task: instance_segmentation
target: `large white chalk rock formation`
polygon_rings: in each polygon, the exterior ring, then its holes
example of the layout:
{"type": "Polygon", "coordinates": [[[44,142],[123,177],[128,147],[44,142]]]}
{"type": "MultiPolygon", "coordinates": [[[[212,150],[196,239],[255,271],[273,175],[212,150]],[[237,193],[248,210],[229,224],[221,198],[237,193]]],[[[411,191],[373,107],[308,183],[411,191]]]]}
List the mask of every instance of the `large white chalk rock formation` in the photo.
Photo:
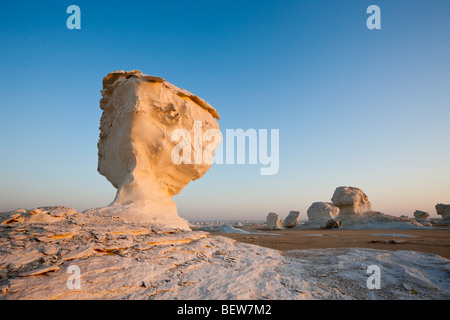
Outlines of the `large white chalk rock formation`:
{"type": "Polygon", "coordinates": [[[218,122],[219,116],[216,110],[204,100],[185,90],[177,87],[159,77],[151,76],[135,71],[117,71],[109,73],[103,80],[102,98],[99,105],[103,111],[100,123],[100,136],[98,144],[98,172],[106,177],[117,190],[115,200],[108,206],[103,208],[89,209],[86,213],[120,217],[129,221],[151,222],[167,227],[189,230],[187,221],[178,216],[177,209],[172,197],[177,194],[191,181],[201,178],[211,166],[213,153],[222,138],[213,134],[219,130],[218,122]],[[173,157],[174,148],[179,151],[178,157],[173,157]]]}

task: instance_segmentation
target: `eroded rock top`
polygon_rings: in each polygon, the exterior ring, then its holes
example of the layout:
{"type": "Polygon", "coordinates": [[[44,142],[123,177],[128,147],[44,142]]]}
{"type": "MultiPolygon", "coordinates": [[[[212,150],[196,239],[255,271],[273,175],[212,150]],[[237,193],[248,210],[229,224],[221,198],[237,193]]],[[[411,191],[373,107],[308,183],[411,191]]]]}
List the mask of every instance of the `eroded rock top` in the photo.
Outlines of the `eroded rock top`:
{"type": "Polygon", "coordinates": [[[220,117],[216,109],[203,99],[184,89],[178,87],[168,82],[164,79],[160,77],[155,76],[147,75],[138,70],[126,71],[121,70],[117,70],[110,73],[103,78],[103,90],[101,91],[103,96],[101,107],[103,109],[107,106],[106,101],[108,96],[112,91],[116,87],[126,80],[132,78],[138,79],[142,81],[155,82],[159,82],[179,96],[189,98],[201,107],[207,110],[215,118],[220,120],[220,117]]]}

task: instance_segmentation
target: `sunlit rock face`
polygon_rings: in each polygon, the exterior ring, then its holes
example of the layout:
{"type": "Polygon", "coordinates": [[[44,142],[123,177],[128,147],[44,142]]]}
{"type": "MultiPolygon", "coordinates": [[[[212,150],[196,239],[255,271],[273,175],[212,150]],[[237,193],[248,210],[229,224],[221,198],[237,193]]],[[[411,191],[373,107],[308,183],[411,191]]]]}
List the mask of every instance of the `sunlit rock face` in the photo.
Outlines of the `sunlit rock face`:
{"type": "Polygon", "coordinates": [[[280,230],[283,228],[283,224],[278,214],[274,213],[275,212],[270,212],[267,216],[267,220],[268,228],[271,230],[280,230]]]}
{"type": "Polygon", "coordinates": [[[180,192],[190,181],[198,179],[204,175],[212,165],[212,156],[215,148],[221,141],[210,142],[219,139],[217,136],[206,141],[201,138],[211,129],[219,130],[217,111],[204,100],[183,89],[178,88],[159,77],[149,76],[135,70],[130,72],[118,71],[109,73],[103,80],[102,98],[99,105],[103,111],[100,123],[100,138],[98,144],[98,172],[106,177],[117,190],[116,196],[110,207],[91,209],[86,212],[120,216],[128,220],[151,222],[173,228],[189,229],[187,221],[178,216],[176,205],[171,198],[180,192]],[[187,131],[190,139],[186,140],[188,148],[184,148],[179,155],[192,149],[192,162],[176,164],[173,158],[173,150],[183,138],[177,133],[181,130],[187,131]],[[211,154],[211,159],[198,159],[193,156],[211,154]],[[195,133],[197,137],[191,138],[195,133]]]}
{"type": "Polygon", "coordinates": [[[325,227],[330,220],[336,220],[339,214],[339,208],[335,206],[331,203],[325,202],[314,202],[307,210],[308,221],[311,223],[316,223],[320,227],[325,227]]]}
{"type": "Polygon", "coordinates": [[[428,220],[430,215],[426,212],[418,210],[415,210],[414,215],[415,220],[419,222],[424,222],[428,220]]]}
{"type": "Polygon", "coordinates": [[[346,187],[342,186],[337,188],[336,189],[331,199],[333,204],[333,205],[339,208],[339,217],[341,220],[347,217],[352,217],[357,216],[363,214],[372,210],[371,205],[366,194],[362,190],[358,188],[352,187],[346,187]]]}

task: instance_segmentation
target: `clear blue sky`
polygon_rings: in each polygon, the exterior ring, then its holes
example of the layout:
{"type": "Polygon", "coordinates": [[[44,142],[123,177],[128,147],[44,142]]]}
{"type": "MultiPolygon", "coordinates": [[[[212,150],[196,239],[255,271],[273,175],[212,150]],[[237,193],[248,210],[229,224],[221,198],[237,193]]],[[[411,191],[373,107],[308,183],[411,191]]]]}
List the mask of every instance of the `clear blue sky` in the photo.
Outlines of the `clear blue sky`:
{"type": "Polygon", "coordinates": [[[102,78],[110,71],[139,69],[145,73],[158,76],[203,98],[216,108],[221,116],[220,129],[280,129],[280,170],[276,176],[259,176],[259,166],[241,165],[216,165],[201,179],[191,183],[175,198],[180,215],[189,219],[263,219],[271,210],[285,217],[290,210],[300,210],[303,220],[310,204],[315,201],[329,201],[336,186],[347,185],[359,187],[368,194],[374,209],[395,215],[412,214],[416,208],[435,215],[434,204],[450,200],[450,1],[435,0],[263,1],[77,1],[57,1],[3,2],[0,11],[0,187],[0,211],[22,207],[29,208],[45,205],[67,205],[80,210],[110,204],[116,191],[104,177],[97,173],[97,147],[100,110],[99,103],[102,78]],[[81,30],[68,30],[66,9],[71,3],[81,7],[81,30]],[[368,30],[366,8],[374,3],[381,8],[381,30],[368,30]]]}

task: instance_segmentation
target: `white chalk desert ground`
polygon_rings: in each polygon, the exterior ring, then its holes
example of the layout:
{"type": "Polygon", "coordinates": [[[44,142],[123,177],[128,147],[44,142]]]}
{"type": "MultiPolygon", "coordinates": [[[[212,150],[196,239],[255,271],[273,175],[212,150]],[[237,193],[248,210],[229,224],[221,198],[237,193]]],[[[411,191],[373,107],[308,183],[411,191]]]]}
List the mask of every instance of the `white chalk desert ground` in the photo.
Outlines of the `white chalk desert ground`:
{"type": "MultiPolygon", "coordinates": [[[[19,210],[0,213],[0,299],[7,299],[450,299],[450,261],[440,255],[409,250],[390,251],[366,248],[344,248],[293,250],[282,251],[239,241],[202,231],[189,231],[160,229],[145,223],[123,221],[120,217],[113,217],[80,213],[73,209],[64,207],[45,207],[38,210],[19,210]],[[381,289],[369,290],[366,285],[368,277],[366,270],[371,265],[378,265],[381,270],[381,289]],[[68,283],[72,274],[67,272],[70,266],[77,266],[80,271],[80,288],[69,288],[68,283]]],[[[309,234],[322,234],[316,230],[309,230],[309,234]]],[[[279,237],[265,234],[277,242],[279,237]]]]}

